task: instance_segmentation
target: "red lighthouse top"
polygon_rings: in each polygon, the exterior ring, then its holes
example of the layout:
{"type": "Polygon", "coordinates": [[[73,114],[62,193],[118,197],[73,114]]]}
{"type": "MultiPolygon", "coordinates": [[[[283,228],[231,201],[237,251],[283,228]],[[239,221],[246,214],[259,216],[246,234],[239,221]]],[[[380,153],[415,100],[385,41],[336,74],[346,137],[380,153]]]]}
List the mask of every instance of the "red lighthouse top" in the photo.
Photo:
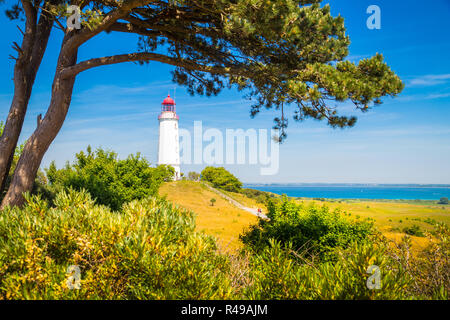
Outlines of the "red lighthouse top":
{"type": "Polygon", "coordinates": [[[162,107],[161,111],[164,112],[168,112],[166,111],[172,112],[176,112],[175,107],[175,101],[170,97],[170,93],[163,101],[162,103],[162,107]]]}
{"type": "Polygon", "coordinates": [[[172,112],[177,119],[178,119],[178,116],[174,113],[176,113],[175,102],[170,96],[170,94],[163,100],[161,108],[161,114],[158,118],[160,119],[164,112],[172,112]]]}
{"type": "Polygon", "coordinates": [[[163,101],[162,104],[165,105],[175,105],[175,101],[170,97],[170,93],[163,101]]]}

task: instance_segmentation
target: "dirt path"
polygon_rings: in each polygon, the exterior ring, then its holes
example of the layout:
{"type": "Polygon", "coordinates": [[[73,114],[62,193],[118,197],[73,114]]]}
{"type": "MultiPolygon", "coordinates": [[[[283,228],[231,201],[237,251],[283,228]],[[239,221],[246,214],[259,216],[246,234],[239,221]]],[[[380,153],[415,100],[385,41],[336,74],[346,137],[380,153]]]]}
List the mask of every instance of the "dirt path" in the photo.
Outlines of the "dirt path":
{"type": "Polygon", "coordinates": [[[204,185],[211,190],[227,200],[235,206],[252,214],[263,219],[267,219],[267,216],[261,213],[258,213],[258,210],[253,208],[247,207],[225,194],[219,190],[213,187],[206,183],[202,183],[204,185]]]}

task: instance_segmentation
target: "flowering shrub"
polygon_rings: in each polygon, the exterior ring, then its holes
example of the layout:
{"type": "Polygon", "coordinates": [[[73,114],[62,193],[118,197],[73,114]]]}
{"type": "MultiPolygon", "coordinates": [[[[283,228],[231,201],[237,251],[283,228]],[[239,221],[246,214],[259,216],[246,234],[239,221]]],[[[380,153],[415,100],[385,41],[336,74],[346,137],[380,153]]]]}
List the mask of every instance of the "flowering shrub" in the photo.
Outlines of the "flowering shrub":
{"type": "Polygon", "coordinates": [[[406,288],[411,285],[411,280],[401,265],[387,254],[387,247],[384,243],[376,244],[370,242],[354,243],[344,250],[340,249],[336,262],[314,263],[305,259],[298,259],[300,254],[292,250],[292,245],[283,246],[280,242],[271,240],[268,246],[263,249],[258,255],[252,255],[250,264],[253,276],[253,281],[246,291],[246,295],[252,299],[325,299],[330,300],[339,299],[407,299],[413,297],[407,293],[406,288]],[[377,265],[381,271],[380,276],[380,289],[368,289],[367,280],[370,275],[367,270],[370,265],[377,265]]]}
{"type": "Polygon", "coordinates": [[[7,299],[222,299],[230,296],[231,287],[226,275],[228,265],[226,256],[218,255],[214,239],[196,232],[193,213],[176,208],[161,199],[149,198],[128,203],[118,212],[112,213],[108,207],[96,205],[87,192],[78,192],[70,189],[59,193],[54,201],[55,207],[49,208],[48,203],[36,196],[28,197],[24,208],[7,208],[0,212],[0,298],[7,299]],[[78,266],[81,272],[80,289],[70,289],[67,271],[70,265],[78,266]]]}

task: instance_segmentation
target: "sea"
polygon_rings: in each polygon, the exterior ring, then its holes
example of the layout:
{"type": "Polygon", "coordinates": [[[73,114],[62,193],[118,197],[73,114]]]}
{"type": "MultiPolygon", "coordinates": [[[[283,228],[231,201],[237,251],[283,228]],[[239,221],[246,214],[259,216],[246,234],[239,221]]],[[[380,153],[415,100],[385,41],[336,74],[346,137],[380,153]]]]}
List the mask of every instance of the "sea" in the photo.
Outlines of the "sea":
{"type": "Polygon", "coordinates": [[[378,199],[401,200],[438,200],[443,197],[450,198],[450,185],[388,185],[378,184],[374,185],[360,184],[244,184],[244,187],[279,194],[285,194],[291,197],[321,198],[336,199],[378,199]]]}

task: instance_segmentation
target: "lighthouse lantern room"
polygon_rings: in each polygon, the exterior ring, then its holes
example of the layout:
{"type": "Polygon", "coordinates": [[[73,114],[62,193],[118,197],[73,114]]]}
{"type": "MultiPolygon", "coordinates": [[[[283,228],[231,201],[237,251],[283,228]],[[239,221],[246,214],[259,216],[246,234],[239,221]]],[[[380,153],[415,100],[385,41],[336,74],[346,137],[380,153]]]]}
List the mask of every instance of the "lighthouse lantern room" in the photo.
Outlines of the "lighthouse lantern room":
{"type": "Polygon", "coordinates": [[[180,180],[180,167],[179,144],[178,122],[179,118],[176,112],[175,101],[168,95],[163,101],[161,107],[161,113],[158,117],[159,123],[159,138],[158,161],[159,166],[163,164],[172,166],[175,170],[174,180],[180,180]]]}

